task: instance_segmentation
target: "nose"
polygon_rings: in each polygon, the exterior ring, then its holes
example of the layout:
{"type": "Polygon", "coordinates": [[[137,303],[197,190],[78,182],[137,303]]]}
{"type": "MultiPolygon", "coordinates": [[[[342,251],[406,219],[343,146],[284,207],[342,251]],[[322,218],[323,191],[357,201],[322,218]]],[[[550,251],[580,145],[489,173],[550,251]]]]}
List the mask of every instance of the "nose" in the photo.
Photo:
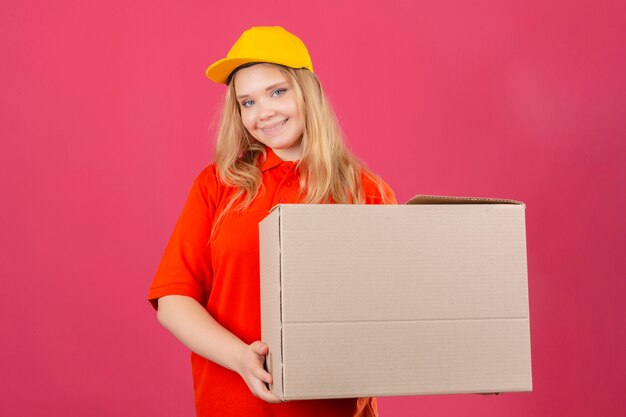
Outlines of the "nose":
{"type": "Polygon", "coordinates": [[[259,111],[258,115],[261,120],[265,120],[274,116],[276,112],[274,108],[271,103],[265,100],[262,100],[259,104],[259,111]]]}

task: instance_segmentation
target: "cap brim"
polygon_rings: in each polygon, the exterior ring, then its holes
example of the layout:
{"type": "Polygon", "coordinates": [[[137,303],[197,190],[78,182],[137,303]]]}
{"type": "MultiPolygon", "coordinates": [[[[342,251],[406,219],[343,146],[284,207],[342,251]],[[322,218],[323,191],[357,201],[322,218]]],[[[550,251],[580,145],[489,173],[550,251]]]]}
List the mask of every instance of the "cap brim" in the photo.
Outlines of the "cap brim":
{"type": "Polygon", "coordinates": [[[242,65],[257,62],[266,62],[281,65],[285,65],[279,62],[275,62],[268,60],[261,60],[258,58],[224,58],[214,63],[208,67],[205,73],[208,78],[217,83],[226,84],[229,76],[235,69],[242,65]]]}

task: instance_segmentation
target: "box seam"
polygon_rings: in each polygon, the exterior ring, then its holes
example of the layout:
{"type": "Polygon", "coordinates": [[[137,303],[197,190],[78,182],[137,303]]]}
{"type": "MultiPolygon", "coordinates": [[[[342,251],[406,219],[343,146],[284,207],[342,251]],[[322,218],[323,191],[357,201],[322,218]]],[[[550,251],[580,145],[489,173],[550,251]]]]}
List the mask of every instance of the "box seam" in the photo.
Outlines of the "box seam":
{"type": "Polygon", "coordinates": [[[483,321],[504,320],[508,321],[523,320],[529,321],[529,316],[519,316],[514,317],[487,317],[465,318],[426,319],[417,319],[395,320],[344,320],[332,321],[328,320],[318,321],[297,321],[285,323],[281,322],[281,330],[284,325],[304,325],[311,324],[309,325],[330,324],[358,324],[381,323],[406,323],[429,322],[448,322],[471,321],[483,321]]]}
{"type": "Polygon", "coordinates": [[[284,366],[284,354],[283,331],[283,285],[282,281],[283,263],[283,248],[282,217],[283,213],[280,206],[278,206],[278,212],[279,256],[279,308],[280,330],[280,356],[281,360],[280,367],[282,396],[285,398],[285,389],[284,366]]]}

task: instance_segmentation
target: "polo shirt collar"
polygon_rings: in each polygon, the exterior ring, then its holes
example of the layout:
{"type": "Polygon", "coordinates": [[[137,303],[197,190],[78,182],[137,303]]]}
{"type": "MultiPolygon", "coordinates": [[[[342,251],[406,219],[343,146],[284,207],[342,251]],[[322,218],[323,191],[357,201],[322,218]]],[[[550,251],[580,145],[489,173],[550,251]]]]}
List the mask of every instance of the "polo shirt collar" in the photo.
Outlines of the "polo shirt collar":
{"type": "Polygon", "coordinates": [[[285,164],[293,165],[295,163],[291,161],[284,161],[279,158],[270,147],[266,147],[267,159],[262,163],[261,170],[264,171],[271,169],[284,163],[285,164]]]}

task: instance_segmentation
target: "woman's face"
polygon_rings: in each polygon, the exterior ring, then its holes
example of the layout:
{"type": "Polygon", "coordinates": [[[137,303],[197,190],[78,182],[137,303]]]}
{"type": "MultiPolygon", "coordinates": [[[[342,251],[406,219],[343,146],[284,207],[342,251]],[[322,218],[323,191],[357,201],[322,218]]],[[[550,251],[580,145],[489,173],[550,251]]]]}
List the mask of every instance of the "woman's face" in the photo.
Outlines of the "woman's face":
{"type": "Polygon", "coordinates": [[[265,145],[271,148],[280,159],[287,161],[299,160],[302,154],[301,145],[305,124],[304,117],[298,106],[296,93],[289,81],[276,66],[269,64],[257,64],[237,71],[233,79],[235,90],[243,124],[252,136],[265,145]]]}

